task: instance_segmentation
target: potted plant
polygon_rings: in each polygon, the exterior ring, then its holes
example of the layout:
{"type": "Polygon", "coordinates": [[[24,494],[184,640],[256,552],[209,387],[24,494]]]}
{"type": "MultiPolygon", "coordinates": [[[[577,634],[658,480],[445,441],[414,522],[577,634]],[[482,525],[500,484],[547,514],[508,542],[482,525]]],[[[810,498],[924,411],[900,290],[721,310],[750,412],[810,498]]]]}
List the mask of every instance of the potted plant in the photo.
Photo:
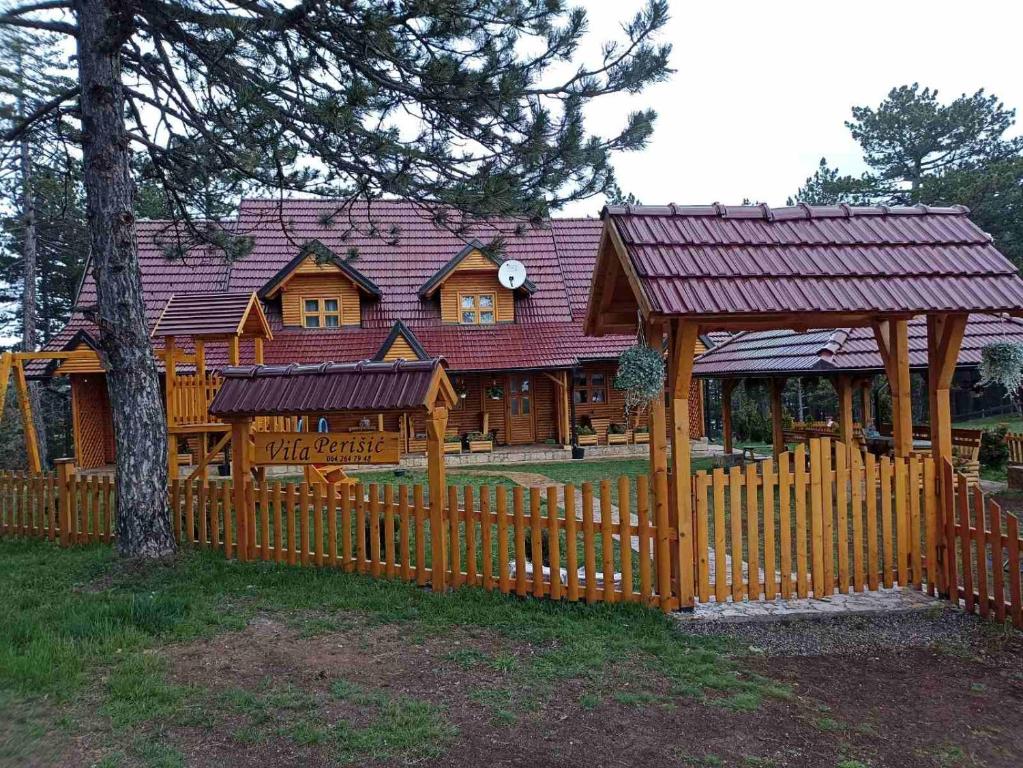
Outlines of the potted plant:
{"type": "Polygon", "coordinates": [[[502,400],[504,397],[504,391],[503,387],[497,384],[492,384],[486,391],[488,398],[492,400],[502,400]]]}
{"type": "Polygon", "coordinates": [[[591,425],[587,424],[581,424],[576,426],[577,444],[581,446],[590,446],[597,445],[597,436],[591,425]]]}
{"type": "Polygon", "coordinates": [[[469,450],[471,453],[476,452],[491,452],[493,449],[493,441],[491,435],[480,432],[470,432],[467,436],[469,450]]]}
{"type": "Polygon", "coordinates": [[[462,450],[462,438],[458,435],[446,435],[444,439],[444,454],[460,454],[462,450]]]}
{"type": "Polygon", "coordinates": [[[633,437],[634,444],[645,444],[649,443],[649,426],[639,426],[634,430],[633,437]]]}
{"type": "Polygon", "coordinates": [[[629,443],[629,433],[626,425],[619,423],[610,423],[607,435],[607,445],[622,445],[629,443]]]}

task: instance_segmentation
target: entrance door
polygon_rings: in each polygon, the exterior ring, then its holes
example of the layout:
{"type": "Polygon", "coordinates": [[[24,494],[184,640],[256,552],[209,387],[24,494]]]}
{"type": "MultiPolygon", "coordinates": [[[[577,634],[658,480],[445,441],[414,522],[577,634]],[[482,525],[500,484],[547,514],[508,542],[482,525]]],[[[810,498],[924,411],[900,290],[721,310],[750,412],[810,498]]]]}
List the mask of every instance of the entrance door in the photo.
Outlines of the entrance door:
{"type": "Polygon", "coordinates": [[[513,445],[531,443],[535,441],[534,421],[533,382],[530,376],[511,375],[508,381],[508,443],[513,445]]]}

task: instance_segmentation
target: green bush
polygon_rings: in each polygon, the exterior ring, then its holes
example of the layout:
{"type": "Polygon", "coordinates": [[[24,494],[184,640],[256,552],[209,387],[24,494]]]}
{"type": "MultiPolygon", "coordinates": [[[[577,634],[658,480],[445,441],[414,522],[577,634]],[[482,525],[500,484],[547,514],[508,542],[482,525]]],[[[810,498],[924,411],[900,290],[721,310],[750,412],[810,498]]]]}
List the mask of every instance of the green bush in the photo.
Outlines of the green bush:
{"type": "Polygon", "coordinates": [[[1008,430],[1007,424],[1001,424],[983,431],[979,453],[979,460],[982,466],[991,469],[999,469],[1005,466],[1009,457],[1008,447],[1004,440],[1008,430]]]}

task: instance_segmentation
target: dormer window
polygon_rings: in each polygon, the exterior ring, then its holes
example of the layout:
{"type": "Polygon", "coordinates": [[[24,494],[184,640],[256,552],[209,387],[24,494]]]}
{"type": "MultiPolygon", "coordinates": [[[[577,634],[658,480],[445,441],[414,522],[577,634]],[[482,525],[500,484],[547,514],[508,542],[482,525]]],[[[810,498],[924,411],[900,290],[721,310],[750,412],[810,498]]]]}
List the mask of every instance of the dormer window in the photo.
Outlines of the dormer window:
{"type": "Polygon", "coordinates": [[[461,324],[470,325],[490,325],[495,323],[495,295],[491,293],[465,294],[459,293],[460,320],[461,324]]]}
{"type": "Polygon", "coordinates": [[[302,325],[306,328],[336,328],[341,326],[341,302],[339,297],[303,297],[302,325]]]}

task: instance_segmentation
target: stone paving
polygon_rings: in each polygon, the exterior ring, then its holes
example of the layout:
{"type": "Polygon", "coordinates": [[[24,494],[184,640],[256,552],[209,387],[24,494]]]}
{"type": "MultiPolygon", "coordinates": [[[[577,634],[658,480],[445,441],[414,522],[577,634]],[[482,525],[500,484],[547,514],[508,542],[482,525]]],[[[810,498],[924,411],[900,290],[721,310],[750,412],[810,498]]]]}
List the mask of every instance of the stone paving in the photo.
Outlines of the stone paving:
{"type": "Polygon", "coordinates": [[[916,589],[896,587],[892,589],[881,589],[871,592],[840,594],[819,598],[731,602],[698,604],[694,611],[675,614],[675,619],[680,622],[737,622],[778,621],[803,618],[822,618],[832,615],[869,615],[882,613],[924,610],[943,605],[942,601],[916,589]]]}

